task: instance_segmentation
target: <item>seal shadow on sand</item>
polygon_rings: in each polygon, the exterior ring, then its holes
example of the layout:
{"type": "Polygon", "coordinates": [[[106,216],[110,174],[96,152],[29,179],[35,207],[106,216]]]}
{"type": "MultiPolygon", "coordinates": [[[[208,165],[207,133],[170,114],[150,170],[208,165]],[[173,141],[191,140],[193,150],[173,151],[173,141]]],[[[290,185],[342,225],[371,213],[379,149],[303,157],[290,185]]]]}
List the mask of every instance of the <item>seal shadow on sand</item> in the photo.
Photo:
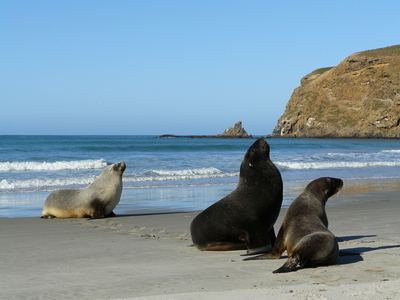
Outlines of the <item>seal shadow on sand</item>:
{"type": "MultiPolygon", "coordinates": [[[[386,245],[388,246],[366,247],[360,247],[348,248],[339,250],[339,257],[334,265],[344,265],[356,263],[364,260],[361,255],[368,252],[387,249],[400,248],[400,245],[386,245]]],[[[360,239],[370,237],[374,237],[377,235],[365,235],[363,236],[350,236],[336,237],[339,243],[342,242],[360,239]]],[[[293,272],[303,269],[302,267],[296,267],[293,272]]],[[[282,255],[281,259],[286,259],[289,257],[286,255],[282,255]]]]}
{"type": "Polygon", "coordinates": [[[336,238],[338,242],[343,242],[348,241],[355,240],[363,238],[372,237],[376,237],[376,235],[362,235],[357,236],[348,236],[336,237],[336,238]]]}
{"type": "Polygon", "coordinates": [[[126,217],[134,217],[145,216],[160,215],[177,214],[184,213],[186,212],[178,211],[173,211],[171,212],[149,212],[143,213],[125,214],[121,214],[115,215],[117,214],[106,216],[108,217],[103,217],[85,218],[85,219],[89,221],[94,220],[103,219],[108,218],[106,219],[114,218],[116,219],[126,217]]]}
{"type": "Polygon", "coordinates": [[[147,212],[143,213],[125,214],[120,214],[112,217],[118,218],[127,217],[143,216],[160,215],[178,214],[181,214],[186,213],[188,212],[180,211],[173,211],[169,212],[147,212]]]}
{"type": "MultiPolygon", "coordinates": [[[[379,250],[396,248],[400,248],[400,245],[387,245],[389,246],[367,247],[360,247],[348,248],[340,250],[339,251],[339,257],[336,263],[336,264],[340,265],[344,265],[359,262],[364,260],[361,255],[365,253],[365,252],[369,252],[379,250]]],[[[342,242],[354,240],[369,237],[374,237],[377,235],[365,235],[363,236],[349,236],[337,237],[338,243],[342,242]]]]}

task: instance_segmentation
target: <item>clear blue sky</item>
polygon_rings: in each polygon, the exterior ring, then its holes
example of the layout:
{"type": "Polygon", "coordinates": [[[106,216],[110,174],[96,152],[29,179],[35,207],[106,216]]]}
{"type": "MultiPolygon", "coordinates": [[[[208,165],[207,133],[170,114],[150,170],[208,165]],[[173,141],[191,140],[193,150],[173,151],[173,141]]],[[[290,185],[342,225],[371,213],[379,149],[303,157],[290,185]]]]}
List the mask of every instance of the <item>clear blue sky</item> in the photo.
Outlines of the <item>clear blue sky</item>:
{"type": "Polygon", "coordinates": [[[299,86],[301,78],[317,68],[333,66],[355,52],[400,44],[400,1],[347,1],[218,1],[162,0],[120,1],[90,0],[40,1],[0,0],[0,134],[184,134],[218,134],[241,119],[245,129],[252,135],[271,134],[294,89],[299,86]]]}

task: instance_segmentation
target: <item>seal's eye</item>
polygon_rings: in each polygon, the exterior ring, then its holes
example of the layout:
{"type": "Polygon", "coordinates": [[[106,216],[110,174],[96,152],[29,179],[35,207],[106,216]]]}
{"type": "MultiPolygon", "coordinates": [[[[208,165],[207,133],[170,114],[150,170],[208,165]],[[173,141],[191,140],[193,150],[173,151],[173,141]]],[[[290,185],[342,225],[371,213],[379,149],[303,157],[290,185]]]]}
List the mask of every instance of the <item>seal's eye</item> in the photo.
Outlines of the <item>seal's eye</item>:
{"type": "Polygon", "coordinates": [[[251,168],[253,166],[250,162],[249,165],[251,168]]]}

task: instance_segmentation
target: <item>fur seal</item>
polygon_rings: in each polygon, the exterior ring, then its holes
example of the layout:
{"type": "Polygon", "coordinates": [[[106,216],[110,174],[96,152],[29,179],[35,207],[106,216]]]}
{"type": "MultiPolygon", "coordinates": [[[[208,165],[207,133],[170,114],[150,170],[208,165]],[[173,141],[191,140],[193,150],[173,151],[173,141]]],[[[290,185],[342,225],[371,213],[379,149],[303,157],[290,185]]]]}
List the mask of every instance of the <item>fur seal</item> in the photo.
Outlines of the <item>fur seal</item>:
{"type": "Polygon", "coordinates": [[[272,272],[275,273],[281,273],[293,271],[297,265],[304,267],[309,267],[324,266],[334,264],[338,257],[339,251],[338,243],[335,235],[328,230],[328,221],[325,209],[325,205],[329,197],[337,193],[343,187],[343,180],[335,178],[324,177],[314,180],[308,184],[304,190],[290,205],[285,215],[272,251],[269,253],[246,259],[244,260],[259,259],[265,259],[280,258],[285,249],[288,254],[288,259],[283,266],[272,272]]]}
{"type": "Polygon", "coordinates": [[[41,218],[94,218],[99,217],[114,216],[113,210],[120,201],[122,190],[122,175],[126,167],[125,162],[119,162],[106,167],[95,181],[85,188],[81,189],[64,189],[55,191],[50,194],[45,201],[42,212],[41,218]]]}
{"type": "Polygon", "coordinates": [[[260,137],[247,151],[241,163],[239,180],[236,188],[229,194],[206,209],[194,218],[190,225],[190,229],[193,243],[199,250],[208,251],[242,250],[247,248],[249,254],[265,253],[271,248],[276,238],[273,226],[279,214],[283,196],[283,185],[280,173],[269,157],[270,147],[264,139],[260,137]]]}

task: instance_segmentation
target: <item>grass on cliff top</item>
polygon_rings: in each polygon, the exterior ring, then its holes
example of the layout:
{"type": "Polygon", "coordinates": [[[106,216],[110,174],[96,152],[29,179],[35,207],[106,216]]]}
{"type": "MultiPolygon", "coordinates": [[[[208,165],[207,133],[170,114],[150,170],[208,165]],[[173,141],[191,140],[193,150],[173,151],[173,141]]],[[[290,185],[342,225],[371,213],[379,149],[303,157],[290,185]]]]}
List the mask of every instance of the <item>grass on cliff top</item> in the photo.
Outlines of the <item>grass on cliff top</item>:
{"type": "Polygon", "coordinates": [[[400,55],[400,45],[395,45],[387,47],[370,50],[368,50],[361,52],[359,52],[358,55],[368,56],[372,57],[381,56],[400,55]]]}
{"type": "Polygon", "coordinates": [[[311,76],[316,74],[320,75],[333,68],[335,67],[326,67],[324,68],[320,68],[315,70],[303,77],[300,81],[301,85],[305,85],[311,81],[314,79],[310,79],[311,76]]]}
{"type": "Polygon", "coordinates": [[[333,68],[334,67],[327,67],[323,68],[320,68],[313,71],[312,73],[322,74],[329,70],[333,68]]]}

